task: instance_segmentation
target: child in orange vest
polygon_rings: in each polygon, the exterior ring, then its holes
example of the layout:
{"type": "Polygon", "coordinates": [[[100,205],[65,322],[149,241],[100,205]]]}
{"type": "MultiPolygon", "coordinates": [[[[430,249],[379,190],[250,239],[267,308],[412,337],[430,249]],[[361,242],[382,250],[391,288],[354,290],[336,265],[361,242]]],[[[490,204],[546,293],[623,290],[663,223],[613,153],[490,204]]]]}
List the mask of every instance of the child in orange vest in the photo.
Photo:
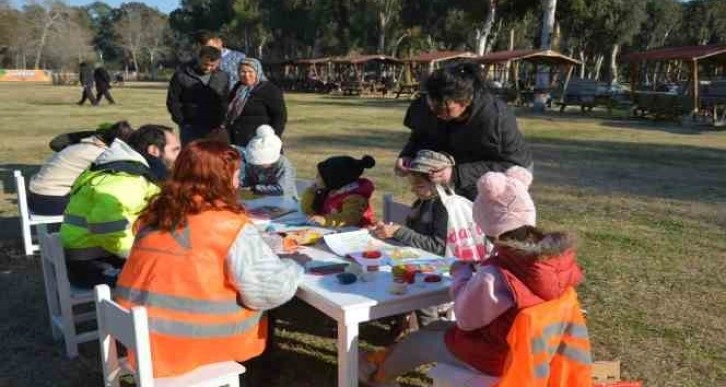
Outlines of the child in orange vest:
{"type": "Polygon", "coordinates": [[[536,211],[528,190],[533,177],[525,168],[512,167],[505,173],[489,172],[478,181],[478,195],[474,204],[474,219],[495,246],[492,258],[477,266],[464,261],[455,262],[450,269],[453,279],[451,290],[457,321],[432,324],[410,335],[393,347],[384,351],[362,355],[359,366],[359,379],[370,386],[395,386],[396,377],[421,365],[434,362],[441,362],[464,368],[468,368],[495,377],[501,376],[509,350],[506,338],[519,310],[558,298],[570,287],[579,284],[583,277],[575,258],[573,238],[563,233],[547,233],[535,227],[536,211]]]}
{"type": "Polygon", "coordinates": [[[361,227],[372,225],[374,221],[374,216],[370,201],[374,188],[373,183],[369,180],[361,177],[365,169],[371,168],[376,164],[373,157],[367,155],[359,160],[349,156],[336,156],[327,159],[317,165],[318,172],[315,184],[303,193],[301,201],[301,208],[307,216],[310,223],[323,226],[334,227],[356,226],[361,227]]]}

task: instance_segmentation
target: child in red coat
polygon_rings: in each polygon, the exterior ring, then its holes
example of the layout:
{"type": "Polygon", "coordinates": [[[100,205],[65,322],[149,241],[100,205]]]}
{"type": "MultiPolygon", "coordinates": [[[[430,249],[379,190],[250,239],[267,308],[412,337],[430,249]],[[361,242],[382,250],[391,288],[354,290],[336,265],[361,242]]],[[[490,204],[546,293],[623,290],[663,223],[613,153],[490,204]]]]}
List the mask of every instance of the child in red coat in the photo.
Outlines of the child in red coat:
{"type": "Polygon", "coordinates": [[[457,321],[431,325],[412,334],[388,350],[361,356],[359,378],[370,386],[394,386],[396,377],[421,365],[434,362],[442,362],[465,368],[469,368],[490,376],[493,384],[501,376],[509,349],[506,339],[515,317],[521,309],[560,297],[570,287],[582,281],[582,273],[575,259],[573,238],[563,233],[547,233],[535,227],[536,213],[534,204],[528,192],[532,177],[526,169],[512,166],[506,173],[488,172],[478,182],[478,195],[474,204],[474,219],[495,246],[493,257],[478,266],[461,260],[450,267],[453,280],[451,290],[457,321]]]}

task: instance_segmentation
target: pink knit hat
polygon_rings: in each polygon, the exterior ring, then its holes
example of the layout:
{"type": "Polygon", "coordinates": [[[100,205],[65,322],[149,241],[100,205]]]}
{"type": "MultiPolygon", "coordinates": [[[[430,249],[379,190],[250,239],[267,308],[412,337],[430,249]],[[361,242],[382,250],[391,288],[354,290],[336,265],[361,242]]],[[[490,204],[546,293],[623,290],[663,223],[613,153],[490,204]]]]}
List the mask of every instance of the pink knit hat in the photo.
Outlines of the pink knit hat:
{"type": "Polygon", "coordinates": [[[505,173],[495,172],[488,172],[481,177],[478,182],[478,194],[473,206],[473,217],[486,236],[496,237],[525,225],[535,226],[536,218],[536,211],[535,206],[528,192],[529,187],[533,178],[530,172],[524,168],[515,166],[508,169],[505,173]]]}

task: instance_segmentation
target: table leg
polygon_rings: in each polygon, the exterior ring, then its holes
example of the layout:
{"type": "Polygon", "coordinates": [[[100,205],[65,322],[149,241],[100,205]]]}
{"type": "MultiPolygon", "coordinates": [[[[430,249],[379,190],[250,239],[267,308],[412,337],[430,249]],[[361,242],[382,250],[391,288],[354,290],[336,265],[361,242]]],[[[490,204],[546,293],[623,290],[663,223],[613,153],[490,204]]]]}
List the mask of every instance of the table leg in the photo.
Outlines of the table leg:
{"type": "Polygon", "coordinates": [[[354,323],[347,325],[343,322],[338,322],[338,387],[354,387],[358,386],[358,332],[359,328],[358,323],[354,323]]]}

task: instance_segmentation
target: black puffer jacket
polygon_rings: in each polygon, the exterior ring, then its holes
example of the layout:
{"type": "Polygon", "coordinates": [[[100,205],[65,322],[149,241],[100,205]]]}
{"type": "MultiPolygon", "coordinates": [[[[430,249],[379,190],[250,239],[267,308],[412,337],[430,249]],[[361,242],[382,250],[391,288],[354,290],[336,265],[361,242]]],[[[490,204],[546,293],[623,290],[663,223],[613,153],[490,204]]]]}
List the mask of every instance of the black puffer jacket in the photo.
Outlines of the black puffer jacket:
{"type": "Polygon", "coordinates": [[[207,84],[202,83],[201,75],[196,70],[196,63],[192,62],[181,67],[174,73],[169,85],[167,99],[167,107],[175,123],[179,125],[191,125],[212,129],[220,127],[223,123],[227,107],[227,92],[229,88],[229,78],[227,74],[219,70],[213,72],[207,84]]]}
{"type": "Polygon", "coordinates": [[[404,119],[404,125],[412,130],[409,140],[400,153],[400,157],[415,157],[417,150],[426,149],[448,153],[454,157],[456,164],[454,169],[453,184],[457,193],[474,201],[477,193],[476,182],[485,173],[491,171],[504,171],[514,165],[528,167],[532,166],[532,156],[522,134],[519,130],[513,112],[504,102],[488,93],[484,92],[476,96],[468,109],[469,118],[463,121],[444,121],[437,118],[427,105],[425,97],[419,98],[410,105],[404,119]]]}
{"type": "MultiPolygon", "coordinates": [[[[233,120],[229,127],[230,135],[232,142],[236,145],[245,147],[251,139],[255,136],[256,130],[260,125],[266,124],[271,126],[274,130],[277,136],[281,137],[284,130],[287,118],[287,112],[282,91],[272,83],[268,81],[262,81],[251,92],[240,116],[233,120]]],[[[241,84],[237,83],[232,91],[230,95],[230,103],[234,97],[241,84]]]]}

